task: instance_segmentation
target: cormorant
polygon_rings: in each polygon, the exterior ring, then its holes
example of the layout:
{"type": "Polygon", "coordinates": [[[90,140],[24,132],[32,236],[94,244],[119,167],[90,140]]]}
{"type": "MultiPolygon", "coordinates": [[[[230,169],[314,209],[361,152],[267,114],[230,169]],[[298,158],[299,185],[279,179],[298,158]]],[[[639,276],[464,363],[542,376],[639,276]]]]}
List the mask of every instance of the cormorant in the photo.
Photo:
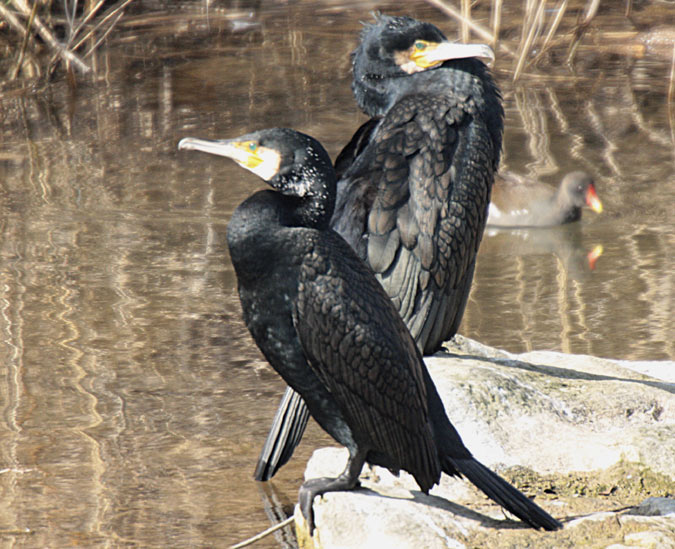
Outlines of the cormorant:
{"type": "MultiPolygon", "coordinates": [[[[482,59],[495,58],[488,45],[450,43],[436,26],[410,18],[379,15],[374,24],[366,26],[353,56],[353,91],[359,107],[372,118],[359,128],[335,162],[338,177],[336,207],[331,224],[372,268],[425,356],[433,353],[456,334],[470,291],[478,247],[484,230],[493,176],[499,163],[503,126],[503,111],[499,92],[482,59]]],[[[256,480],[268,480],[291,456],[304,431],[309,416],[298,395],[288,389],[283,396],[254,473],[256,480]]]]}
{"type": "Polygon", "coordinates": [[[548,227],[578,221],[581,217],[582,207],[587,206],[597,213],[602,213],[602,204],[598,196],[591,176],[582,170],[566,173],[557,190],[542,182],[526,179],[510,172],[496,175],[487,222],[487,226],[502,227],[548,227]]]}
{"type": "Polygon", "coordinates": [[[313,498],[326,492],[354,489],[364,462],[410,472],[424,493],[439,481],[441,473],[464,476],[489,496],[532,527],[553,530],[562,525],[500,477],[475,460],[448,419],[439,396],[423,362],[421,354],[397,310],[370,269],[329,225],[335,202],[336,176],[327,153],[315,139],[292,130],[278,128],[259,131],[232,140],[212,141],[189,138],[181,140],[178,148],[198,150],[229,157],[267,181],[273,190],[259,191],[237,207],[228,226],[227,240],[237,279],[245,324],[269,363],[302,398],[318,424],[349,451],[348,463],[340,477],[307,480],[298,491],[301,510],[313,532],[313,498]]]}

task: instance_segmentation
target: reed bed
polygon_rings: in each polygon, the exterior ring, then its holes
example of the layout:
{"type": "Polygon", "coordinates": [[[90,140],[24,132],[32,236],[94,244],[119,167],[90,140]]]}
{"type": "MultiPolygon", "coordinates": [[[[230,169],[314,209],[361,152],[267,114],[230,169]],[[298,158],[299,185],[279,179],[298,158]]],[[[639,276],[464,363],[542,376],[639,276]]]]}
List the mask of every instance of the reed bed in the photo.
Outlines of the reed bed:
{"type": "MultiPolygon", "coordinates": [[[[654,36],[650,32],[638,29],[632,22],[633,7],[631,0],[625,0],[605,9],[605,13],[625,18],[626,27],[634,29],[617,32],[604,29],[606,21],[598,21],[600,0],[523,0],[519,3],[500,0],[479,1],[471,4],[465,0],[461,0],[461,10],[448,0],[425,0],[457,22],[461,29],[462,41],[468,41],[469,30],[479,40],[489,43],[501,57],[498,61],[500,68],[509,73],[513,81],[519,80],[525,71],[538,66],[547,66],[548,54],[553,51],[564,52],[564,65],[573,66],[577,53],[582,45],[600,53],[615,52],[637,57],[645,56],[654,36]],[[508,4],[510,19],[513,20],[514,5],[519,10],[520,32],[516,35],[504,36],[503,24],[508,4]],[[482,6],[489,10],[489,25],[484,25],[472,17],[472,10],[482,6]],[[589,34],[593,35],[591,39],[586,38],[589,34]]],[[[669,54],[668,47],[675,39],[675,32],[671,27],[661,39],[662,44],[656,46],[656,54],[669,54]]],[[[654,23],[659,21],[658,8],[655,4],[654,23]]]]}
{"type": "MultiPolygon", "coordinates": [[[[618,47],[637,56],[643,54],[646,47],[638,32],[604,33],[596,21],[600,5],[600,0],[523,0],[519,2],[504,2],[500,0],[425,0],[431,5],[458,22],[462,41],[479,40],[491,44],[499,54],[500,68],[508,71],[515,82],[525,72],[545,63],[547,55],[552,49],[565,52],[565,62],[571,66],[580,47],[585,44],[598,48],[618,47]],[[521,21],[519,34],[503,33],[504,22],[508,15],[513,21],[514,11],[521,21]],[[590,30],[596,38],[590,42],[586,40],[590,30]]],[[[65,70],[72,78],[92,71],[91,55],[113,32],[129,6],[134,3],[142,10],[162,9],[162,5],[149,7],[141,0],[2,0],[0,4],[0,49],[11,62],[6,70],[6,79],[50,77],[56,69],[65,70]]],[[[631,0],[623,0],[610,9],[626,18],[630,17],[633,9],[631,0]]],[[[209,7],[209,0],[194,0],[194,8],[209,7]]],[[[233,0],[231,9],[226,3],[224,10],[233,9],[238,3],[233,0]]],[[[189,7],[190,2],[183,1],[180,5],[189,7]]],[[[175,17],[186,17],[184,11],[175,17]]]]}
{"type": "Polygon", "coordinates": [[[91,66],[87,60],[91,55],[109,35],[124,14],[124,9],[134,0],[120,0],[113,2],[102,0],[64,0],[60,1],[46,0],[9,0],[0,3],[0,36],[5,43],[5,49],[14,60],[6,77],[11,81],[19,77],[38,77],[50,75],[57,66],[61,65],[70,73],[74,71],[84,74],[91,72],[91,66]]]}

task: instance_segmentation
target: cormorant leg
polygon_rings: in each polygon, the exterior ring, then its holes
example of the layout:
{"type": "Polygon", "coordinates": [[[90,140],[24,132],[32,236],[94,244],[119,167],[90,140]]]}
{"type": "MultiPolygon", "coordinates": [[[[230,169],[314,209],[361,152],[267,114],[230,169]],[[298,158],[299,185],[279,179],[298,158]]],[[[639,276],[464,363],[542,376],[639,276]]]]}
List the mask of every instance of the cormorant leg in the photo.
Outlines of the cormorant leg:
{"type": "Polygon", "coordinates": [[[334,491],[352,490],[360,485],[358,478],[361,472],[365,459],[366,451],[359,450],[355,454],[350,456],[344,471],[336,478],[325,477],[308,480],[302,484],[299,490],[299,503],[302,514],[307,522],[310,535],[312,536],[314,529],[313,501],[315,496],[334,491]]]}

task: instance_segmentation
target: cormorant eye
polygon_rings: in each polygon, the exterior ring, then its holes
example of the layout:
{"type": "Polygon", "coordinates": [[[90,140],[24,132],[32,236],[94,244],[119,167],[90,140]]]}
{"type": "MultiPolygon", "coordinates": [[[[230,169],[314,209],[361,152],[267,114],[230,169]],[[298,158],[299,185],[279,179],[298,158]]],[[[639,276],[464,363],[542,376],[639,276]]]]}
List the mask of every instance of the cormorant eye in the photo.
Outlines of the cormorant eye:
{"type": "Polygon", "coordinates": [[[419,51],[424,50],[427,46],[427,44],[425,42],[421,41],[416,41],[414,45],[415,49],[419,51]]]}
{"type": "Polygon", "coordinates": [[[258,144],[254,142],[250,142],[248,145],[248,147],[251,152],[255,152],[257,148],[258,144]]]}

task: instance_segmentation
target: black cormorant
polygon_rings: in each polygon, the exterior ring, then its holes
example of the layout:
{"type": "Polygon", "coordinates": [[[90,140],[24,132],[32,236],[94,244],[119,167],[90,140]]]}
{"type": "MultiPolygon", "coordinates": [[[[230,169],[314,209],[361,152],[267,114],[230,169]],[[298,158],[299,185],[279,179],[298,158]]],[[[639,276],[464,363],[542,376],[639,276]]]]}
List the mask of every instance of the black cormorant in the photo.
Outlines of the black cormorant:
{"type": "Polygon", "coordinates": [[[440,474],[463,475],[494,500],[534,528],[557,529],[562,525],[512,486],[474,459],[450,422],[417,347],[400,315],[372,271],[329,225],[335,202],[336,176],[327,153],[315,139],[292,130],[278,128],[255,132],[232,140],[214,141],[187,138],[178,143],[181,149],[198,150],[229,157],[267,181],[274,190],[259,191],[237,207],[228,226],[227,240],[237,279],[244,320],[252,336],[270,364],[301,397],[320,426],[349,451],[348,463],[340,477],[307,480],[299,490],[300,507],[313,532],[313,498],[326,492],[354,489],[365,461],[396,471],[403,469],[412,474],[424,493],[440,480],[440,474]]]}
{"type": "MultiPolygon", "coordinates": [[[[372,118],[360,127],[334,163],[338,176],[336,207],[331,224],[372,268],[425,356],[434,353],[457,332],[468,297],[478,248],[483,233],[493,178],[499,161],[503,128],[503,111],[498,90],[481,58],[494,58],[489,46],[449,42],[436,26],[410,18],[379,15],[374,24],[366,26],[353,56],[353,91],[359,107],[372,118]]],[[[254,476],[258,480],[268,480],[290,458],[306,427],[307,411],[297,394],[288,389],[284,394],[258,462],[254,476]]]]}
{"type": "Polygon", "coordinates": [[[524,178],[510,172],[501,173],[496,176],[487,221],[487,226],[502,227],[548,227],[572,222],[580,220],[583,206],[587,206],[597,213],[601,213],[603,208],[596,191],[592,177],[584,171],[574,171],[565,175],[557,189],[538,181],[524,178]]]}

